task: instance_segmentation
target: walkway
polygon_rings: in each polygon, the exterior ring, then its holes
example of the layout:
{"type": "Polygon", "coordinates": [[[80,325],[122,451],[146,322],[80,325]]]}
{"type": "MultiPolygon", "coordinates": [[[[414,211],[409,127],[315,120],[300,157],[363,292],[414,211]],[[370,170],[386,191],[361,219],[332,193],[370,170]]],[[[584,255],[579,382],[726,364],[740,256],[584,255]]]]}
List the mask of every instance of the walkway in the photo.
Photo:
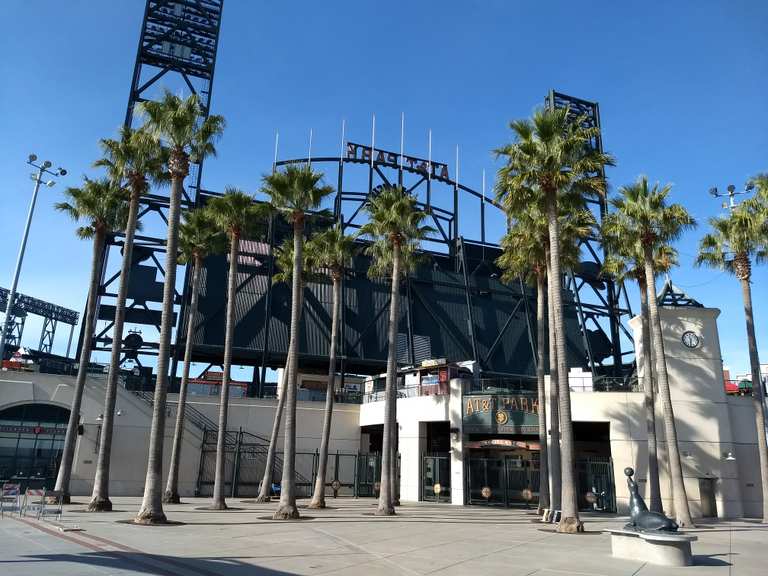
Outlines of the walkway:
{"type": "Polygon", "coordinates": [[[445,505],[404,505],[394,518],[373,517],[374,500],[329,499],[330,510],[319,511],[301,510],[307,519],[294,522],[275,522],[268,519],[276,504],[257,505],[240,499],[228,502],[236,508],[226,512],[197,510],[209,501],[188,499],[186,504],[166,507],[169,518],[182,524],[157,527],[142,527],[117,522],[131,518],[139,506],[139,498],[114,498],[116,513],[82,513],[84,498],[77,498],[80,504],[67,507],[62,525],[83,530],[62,532],[49,523],[5,518],[0,523],[0,573],[16,576],[149,575],[176,576],[264,576],[285,574],[342,575],[445,575],[562,576],[566,574],[592,576],[668,575],[683,574],[689,576],[765,574],[764,554],[768,543],[768,526],[748,521],[706,523],[694,530],[700,539],[694,545],[697,567],[667,570],[637,561],[616,560],[610,557],[610,542],[600,529],[624,525],[623,518],[586,517],[588,532],[582,535],[558,535],[550,527],[533,522],[531,512],[473,507],[456,508],[445,505]]]}

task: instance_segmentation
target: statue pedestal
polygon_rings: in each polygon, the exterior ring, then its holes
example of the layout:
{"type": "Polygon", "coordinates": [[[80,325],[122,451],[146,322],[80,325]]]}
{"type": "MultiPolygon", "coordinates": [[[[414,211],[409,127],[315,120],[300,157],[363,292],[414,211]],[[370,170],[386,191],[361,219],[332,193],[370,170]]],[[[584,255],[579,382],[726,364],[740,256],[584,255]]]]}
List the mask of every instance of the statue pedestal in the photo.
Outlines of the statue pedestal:
{"type": "Polygon", "coordinates": [[[692,564],[691,542],[696,541],[697,536],[674,533],[650,532],[637,532],[630,530],[605,530],[611,537],[612,556],[620,558],[646,561],[652,564],[667,566],[688,566],[692,564]]]}

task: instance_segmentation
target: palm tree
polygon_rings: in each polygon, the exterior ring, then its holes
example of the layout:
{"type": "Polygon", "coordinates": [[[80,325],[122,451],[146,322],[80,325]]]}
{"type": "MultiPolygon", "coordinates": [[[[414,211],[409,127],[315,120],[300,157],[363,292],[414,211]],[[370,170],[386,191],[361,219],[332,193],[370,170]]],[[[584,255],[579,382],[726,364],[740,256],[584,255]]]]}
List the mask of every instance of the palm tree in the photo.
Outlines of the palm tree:
{"type": "Polygon", "coordinates": [[[603,227],[604,233],[631,253],[642,253],[644,274],[647,285],[648,305],[653,355],[655,359],[657,380],[663,412],[665,433],[668,447],[669,465],[672,486],[674,510],[678,525],[687,526],[692,524],[684,483],[669,385],[655,285],[655,256],[658,251],[680,237],[683,231],[695,226],[695,221],[681,204],[668,204],[667,197],[672,189],[670,185],[661,186],[657,183],[650,187],[646,177],[641,176],[636,183],[620,188],[620,196],[610,200],[615,212],[605,217],[603,227]]]}
{"type": "Polygon", "coordinates": [[[295,479],[296,387],[298,372],[298,340],[302,311],[301,306],[304,230],[307,213],[317,210],[324,198],[333,193],[333,188],[321,184],[323,174],[312,170],[310,166],[289,165],[282,171],[274,172],[263,177],[263,192],[270,197],[273,208],[284,215],[293,227],[293,257],[291,320],[287,367],[286,398],[285,403],[286,409],[283,462],[280,503],[273,516],[274,519],[293,519],[299,517],[296,501],[295,479]]]}
{"type": "Polygon", "coordinates": [[[388,350],[385,392],[385,416],[379,501],[376,515],[394,515],[395,475],[395,463],[397,363],[397,334],[399,319],[399,305],[400,285],[403,275],[408,273],[408,260],[412,259],[419,247],[419,243],[431,229],[421,224],[427,215],[417,207],[417,199],[402,188],[386,186],[374,195],[370,196],[366,205],[369,220],[360,231],[374,241],[366,251],[374,259],[368,274],[379,275],[389,272],[391,279],[391,289],[388,337],[388,350]]]}
{"type": "Polygon", "coordinates": [[[311,242],[313,247],[307,247],[307,252],[312,254],[312,259],[316,268],[331,277],[333,290],[331,321],[331,331],[329,347],[329,365],[325,408],[317,474],[313,494],[309,508],[325,508],[325,486],[329,445],[334,399],[336,367],[336,347],[339,336],[340,310],[342,302],[342,281],[345,270],[352,258],[355,238],[344,234],[343,227],[339,224],[314,236],[311,242]]]}
{"type": "Polygon", "coordinates": [[[150,101],[139,103],[138,110],[145,118],[145,129],[156,139],[164,143],[169,149],[167,168],[171,181],[166,247],[165,276],[157,367],[157,378],[154,393],[154,404],[149,444],[147,468],[143,501],[134,522],[141,524],[165,523],[166,519],[162,506],[163,489],[162,484],[163,449],[165,430],[165,418],[171,333],[173,328],[173,306],[175,298],[177,257],[181,197],[184,180],[188,174],[190,161],[197,162],[216,153],[214,143],[222,134],[225,122],[222,116],[212,115],[201,121],[206,112],[195,94],[183,99],[166,91],[160,101],[150,101]]]}
{"type": "Polygon", "coordinates": [[[215,476],[212,509],[223,510],[227,508],[224,495],[225,477],[225,444],[227,429],[230,375],[235,323],[235,311],[237,280],[237,268],[240,252],[240,241],[243,235],[248,233],[254,226],[256,222],[265,216],[265,206],[256,204],[251,196],[237,189],[229,187],[223,196],[214,198],[208,204],[207,209],[211,218],[220,231],[226,234],[229,242],[229,268],[228,275],[223,374],[220,392],[217,444],[215,476]]]}
{"type": "Polygon", "coordinates": [[[92,347],[92,337],[96,321],[95,317],[99,283],[99,273],[107,239],[114,235],[116,231],[124,229],[128,218],[128,208],[127,195],[124,190],[109,179],[90,180],[86,177],[81,188],[67,188],[64,194],[69,200],[55,204],[56,209],[69,215],[75,222],[84,222],[75,232],[80,239],[93,239],[93,247],[91,271],[79,360],[78,372],[70,410],[70,414],[56,482],[55,490],[62,492],[65,503],[70,501],[70,482],[83,394],[92,347]]]}
{"type": "Polygon", "coordinates": [[[513,121],[510,125],[516,141],[497,150],[497,154],[506,157],[507,163],[503,177],[509,192],[511,206],[523,209],[533,202],[539,204],[547,216],[550,254],[549,294],[553,312],[551,317],[554,325],[561,434],[562,476],[562,513],[558,531],[570,533],[583,530],[583,523],[579,520],[576,487],[575,460],[565,339],[565,332],[561,288],[561,269],[558,208],[562,198],[575,195],[604,195],[605,183],[602,173],[604,166],[613,164],[613,159],[592,146],[593,139],[599,136],[599,129],[588,127],[588,119],[583,116],[571,118],[570,108],[537,110],[532,119],[513,121]]]}
{"type": "MultiPolygon", "coordinates": [[[[495,261],[503,271],[501,281],[511,283],[521,279],[535,282],[537,291],[537,360],[536,365],[537,377],[540,456],[538,513],[543,513],[554,501],[559,507],[561,486],[559,476],[560,466],[554,465],[559,477],[553,479],[553,493],[550,501],[546,412],[545,366],[547,361],[547,297],[548,228],[546,217],[534,207],[518,216],[510,215],[508,232],[501,241],[502,255],[495,261]]],[[[595,219],[588,210],[576,208],[560,214],[561,241],[561,258],[564,268],[574,270],[579,262],[579,240],[586,238],[593,230],[595,219]]],[[[557,419],[558,413],[556,408],[550,418],[557,419]]],[[[554,449],[559,461],[559,445],[554,449]]],[[[553,448],[557,436],[553,435],[553,448]]],[[[554,385],[550,389],[557,391],[554,385]]]]}
{"type": "MultiPolygon", "coordinates": [[[[628,247],[614,241],[609,234],[603,234],[603,244],[608,253],[603,265],[603,273],[623,282],[627,279],[636,280],[639,288],[641,313],[641,332],[643,354],[639,359],[643,374],[643,387],[646,418],[648,460],[649,502],[651,511],[663,512],[660,484],[655,409],[655,382],[651,347],[650,320],[648,306],[648,293],[644,270],[644,259],[642,253],[628,253],[628,247]]],[[[659,246],[654,259],[654,269],[657,274],[667,272],[677,264],[677,251],[669,246],[659,246]]]]}
{"type": "MultiPolygon", "coordinates": [[[[273,421],[273,425],[267,452],[263,476],[256,502],[261,503],[270,502],[270,493],[279,432],[287,395],[286,390],[288,370],[284,368],[279,386],[278,401],[273,421]]],[[[278,271],[273,274],[273,284],[284,283],[289,285],[292,283],[293,263],[293,240],[289,239],[276,249],[274,256],[278,271]]],[[[303,293],[309,276],[307,269],[313,266],[307,266],[307,254],[305,250],[302,266],[302,287],[298,302],[299,309],[303,308],[304,297],[303,293]]],[[[291,356],[292,350],[289,346],[287,357],[291,356]]],[[[307,244],[312,243],[311,238],[307,244]]]]}
{"type": "Polygon", "coordinates": [[[100,142],[105,156],[96,162],[95,166],[104,167],[116,185],[127,185],[130,192],[128,219],[126,224],[119,286],[116,305],[109,370],[106,386],[105,401],[92,497],[88,507],[89,511],[108,511],[113,508],[109,497],[109,480],[114,417],[125,318],[134,238],[137,227],[139,199],[149,189],[149,182],[164,183],[166,179],[162,169],[166,153],[160,145],[143,130],[135,131],[123,126],[119,140],[105,139],[100,142]]]}
{"type": "Polygon", "coordinates": [[[702,237],[696,264],[721,269],[734,275],[741,286],[746,324],[752,381],[753,396],[763,499],[763,522],[768,522],[768,447],[766,443],[763,389],[754,325],[751,286],[751,269],[753,260],[757,263],[764,261],[768,255],[768,206],[754,198],[732,209],[728,217],[709,219],[712,232],[702,237]]]}
{"type": "Polygon", "coordinates": [[[217,230],[208,209],[199,208],[186,212],[179,228],[179,263],[192,266],[191,294],[187,317],[187,327],[182,375],[179,394],[169,470],[163,503],[180,503],[178,488],[179,472],[188,382],[191,362],[192,347],[195,331],[195,319],[198,306],[201,272],[204,260],[208,255],[220,252],[223,247],[223,235],[217,230]]]}

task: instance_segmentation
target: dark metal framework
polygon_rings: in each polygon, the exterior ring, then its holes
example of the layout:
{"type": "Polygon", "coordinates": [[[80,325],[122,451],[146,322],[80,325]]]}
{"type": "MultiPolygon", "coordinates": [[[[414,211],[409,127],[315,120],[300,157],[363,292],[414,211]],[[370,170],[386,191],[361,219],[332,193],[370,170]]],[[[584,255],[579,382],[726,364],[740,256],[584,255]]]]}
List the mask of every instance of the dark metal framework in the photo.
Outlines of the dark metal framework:
{"type": "Polygon", "coordinates": [[[667,278],[663,287],[657,298],[659,306],[668,307],[686,307],[703,308],[704,306],[681,289],[675,286],[672,282],[670,278],[667,278]]]}
{"type": "MultiPolygon", "coordinates": [[[[223,0],[147,0],[142,25],[124,124],[130,128],[134,123],[136,104],[156,97],[160,85],[177,84],[199,97],[205,118],[209,113],[223,5],[223,0]]],[[[135,331],[130,340],[125,337],[122,361],[133,359],[140,364],[139,357],[157,355],[161,311],[156,305],[162,303],[162,280],[166,274],[160,262],[165,251],[169,197],[161,190],[142,197],[138,218],[144,225],[146,234],[136,234],[129,284],[126,324],[145,326],[154,337],[135,331]]],[[[95,333],[93,351],[111,351],[112,339],[119,272],[106,277],[110,253],[122,246],[124,234],[118,234],[109,240],[103,259],[97,318],[107,323],[95,333]]],[[[182,210],[195,206],[200,186],[202,164],[190,164],[190,172],[182,196],[182,210]]],[[[180,303],[184,296],[176,292],[176,304],[180,303]]]]}
{"type": "MultiPolygon", "coordinates": [[[[26,317],[29,313],[43,317],[43,325],[38,350],[44,353],[51,353],[56,330],[59,321],[70,326],[70,342],[71,344],[72,331],[79,320],[79,312],[36,298],[17,293],[14,304],[11,310],[11,319],[7,336],[7,341],[10,346],[20,346],[26,317]]],[[[0,287],[0,311],[8,311],[8,290],[0,287]]],[[[70,351],[68,346],[67,356],[70,351]]]]}
{"type": "MultiPolygon", "coordinates": [[[[616,283],[613,278],[601,275],[604,253],[599,237],[595,235],[581,241],[582,261],[579,270],[565,276],[565,287],[574,294],[577,311],[590,367],[593,373],[597,373],[598,368],[604,372],[613,372],[612,376],[624,376],[627,365],[626,356],[635,354],[632,345],[622,350],[622,334],[631,345],[632,336],[624,323],[632,314],[626,289],[622,283],[616,283]],[[604,366],[604,361],[609,359],[612,363],[604,366]]],[[[549,109],[567,109],[572,119],[583,118],[585,127],[601,129],[599,107],[597,103],[566,95],[552,90],[544,102],[549,109]]],[[[587,205],[592,211],[599,227],[607,212],[607,197],[601,196],[594,198],[585,198],[587,205]]],[[[602,135],[600,131],[591,144],[596,149],[603,152],[602,135]]],[[[595,175],[605,179],[605,173],[602,169],[595,175]]]]}

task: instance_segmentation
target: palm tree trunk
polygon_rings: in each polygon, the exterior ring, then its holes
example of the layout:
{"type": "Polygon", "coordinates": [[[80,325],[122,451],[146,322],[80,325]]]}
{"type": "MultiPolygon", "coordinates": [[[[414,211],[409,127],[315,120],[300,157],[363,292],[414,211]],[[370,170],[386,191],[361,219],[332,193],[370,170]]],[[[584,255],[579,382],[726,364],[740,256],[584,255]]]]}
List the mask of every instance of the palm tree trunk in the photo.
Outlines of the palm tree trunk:
{"type": "Polygon", "coordinates": [[[638,281],[640,292],[642,332],[642,342],[644,353],[641,359],[644,375],[643,386],[646,415],[648,459],[648,476],[650,511],[663,513],[663,506],[661,497],[655,415],[655,401],[652,354],[651,347],[650,324],[648,307],[647,284],[644,277],[639,277],[638,281]]]}
{"type": "Polygon", "coordinates": [[[319,461],[313,496],[308,508],[325,508],[325,487],[330,434],[334,401],[336,366],[336,350],[338,337],[339,313],[341,301],[341,277],[333,276],[333,302],[331,336],[329,348],[329,367],[323,428],[319,456],[319,461]]]}
{"type": "Polygon", "coordinates": [[[178,235],[180,215],[180,201],[183,182],[188,170],[184,170],[187,160],[185,156],[178,157],[178,153],[174,151],[169,164],[180,166],[176,168],[171,166],[172,181],[168,217],[168,229],[166,245],[165,275],[157,367],[157,375],[154,396],[153,413],[150,433],[147,469],[142,504],[134,522],[140,524],[159,524],[167,522],[162,505],[163,490],[162,485],[163,456],[165,433],[165,420],[170,350],[170,340],[173,327],[173,312],[175,297],[176,272],[178,248],[178,235]]]}
{"type": "Polygon", "coordinates": [[[75,449],[77,441],[77,431],[80,419],[80,413],[91,352],[97,300],[102,256],[104,251],[106,234],[102,228],[97,227],[94,234],[91,274],[87,299],[86,313],[83,328],[83,339],[81,345],[78,370],[62,454],[54,490],[61,491],[64,503],[70,503],[70,483],[75,449]]]}
{"type": "MultiPolygon", "coordinates": [[[[272,432],[270,438],[265,465],[264,471],[259,493],[256,499],[257,503],[269,502],[273,468],[275,460],[277,443],[287,393],[286,388],[288,380],[288,370],[286,365],[280,384],[278,402],[273,422],[272,432]]],[[[291,349],[289,348],[287,356],[291,356],[291,349]]],[[[301,300],[303,307],[303,297],[301,300]]]]}
{"type": "Polygon", "coordinates": [[[665,433],[667,442],[669,467],[672,485],[674,511],[678,525],[682,527],[692,525],[691,517],[684,483],[670,390],[665,356],[663,348],[662,333],[655,288],[655,272],[653,268],[653,255],[651,246],[644,246],[644,270],[647,287],[648,303],[653,349],[656,366],[656,373],[663,412],[665,433]]]}
{"type": "Polygon", "coordinates": [[[552,273],[550,279],[550,293],[552,304],[557,356],[561,444],[560,448],[562,463],[561,473],[562,477],[562,494],[561,498],[562,512],[558,531],[568,533],[583,531],[583,524],[579,519],[577,499],[577,489],[575,473],[575,451],[571,416],[570,393],[565,342],[566,338],[562,303],[559,228],[556,192],[550,189],[547,194],[548,224],[550,243],[550,253],[552,273]]]}
{"type": "Polygon", "coordinates": [[[540,448],[539,457],[539,485],[538,514],[542,514],[544,509],[550,508],[549,483],[547,437],[546,410],[545,371],[544,365],[546,360],[545,348],[546,344],[546,279],[544,273],[538,273],[537,278],[537,374],[538,405],[539,439],[540,448]]]}
{"type": "Polygon", "coordinates": [[[139,190],[133,189],[130,196],[128,220],[126,226],[120,277],[120,283],[117,299],[109,371],[106,386],[104,411],[102,415],[100,442],[91,502],[87,508],[91,511],[112,511],[112,504],[109,498],[109,479],[114,417],[121,355],[127,296],[132,260],[132,253],[137,222],[139,195],[139,190]]]}
{"type": "Polygon", "coordinates": [[[549,402],[550,420],[550,431],[549,458],[551,481],[551,510],[561,510],[562,485],[560,443],[560,432],[558,374],[557,352],[554,322],[551,320],[554,316],[552,304],[551,292],[553,283],[551,279],[551,260],[548,256],[547,268],[548,288],[547,308],[548,312],[548,336],[549,358],[550,388],[549,402]]]}
{"type": "Polygon", "coordinates": [[[287,362],[288,374],[285,393],[286,397],[285,433],[284,438],[283,463],[280,500],[279,505],[273,516],[275,520],[300,518],[296,503],[295,464],[296,448],[295,444],[296,436],[296,403],[298,368],[298,343],[302,313],[301,304],[303,257],[303,217],[297,217],[294,222],[294,255],[292,285],[292,301],[289,350],[287,362]]]}
{"type": "MultiPolygon", "coordinates": [[[[230,240],[229,264],[225,329],[224,361],[222,381],[220,392],[216,460],[212,509],[223,510],[227,508],[225,500],[224,491],[226,480],[225,466],[226,462],[226,455],[225,451],[226,443],[229,396],[229,391],[235,319],[235,309],[237,269],[237,263],[239,256],[239,234],[232,232],[230,240]]],[[[233,477],[232,482],[236,482],[233,477]]]]}
{"type": "Polygon", "coordinates": [[[179,394],[169,470],[163,502],[168,503],[180,503],[180,497],[178,491],[178,487],[180,460],[184,427],[185,410],[192,351],[192,343],[194,335],[194,322],[198,307],[200,270],[202,266],[202,259],[195,255],[193,269],[191,301],[188,310],[188,319],[183,370],[179,394]]]}
{"type": "Polygon", "coordinates": [[[393,243],[392,250],[392,270],[390,311],[388,335],[388,353],[385,392],[385,407],[384,430],[382,446],[382,455],[381,474],[377,515],[395,515],[393,499],[395,477],[393,473],[393,458],[396,428],[397,376],[397,334],[399,314],[400,248],[399,243],[393,243]]]}
{"type": "Polygon", "coordinates": [[[762,518],[763,523],[768,522],[768,447],[766,443],[766,436],[763,387],[756,341],[753,315],[750,276],[740,278],[744,305],[750,362],[755,413],[755,421],[757,436],[757,443],[761,476],[762,498],[763,505],[762,518]]]}

